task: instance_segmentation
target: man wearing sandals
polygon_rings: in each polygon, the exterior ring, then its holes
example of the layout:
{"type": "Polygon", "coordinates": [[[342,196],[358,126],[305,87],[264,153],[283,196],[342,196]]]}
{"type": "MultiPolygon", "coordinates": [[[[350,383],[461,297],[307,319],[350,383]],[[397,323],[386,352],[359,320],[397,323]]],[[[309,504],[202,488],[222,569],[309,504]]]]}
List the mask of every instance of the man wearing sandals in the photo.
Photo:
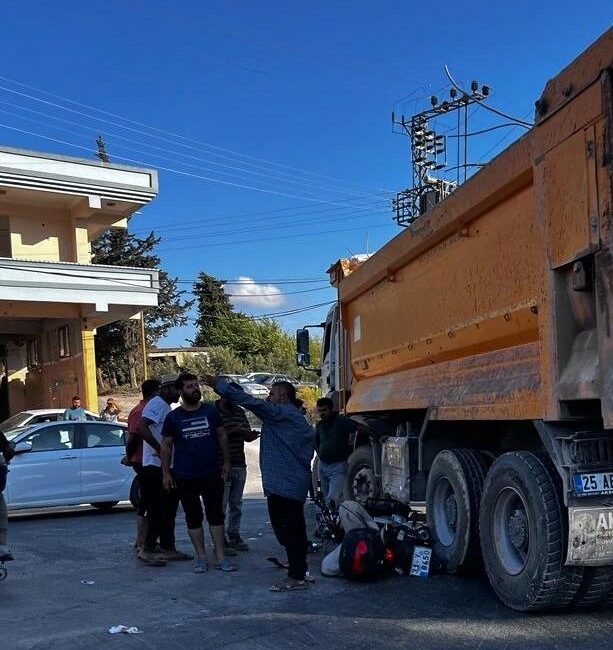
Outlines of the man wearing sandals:
{"type": "Polygon", "coordinates": [[[214,545],[214,564],[216,569],[226,572],[235,571],[236,567],[224,557],[224,516],[223,507],[224,483],[231,470],[229,447],[226,434],[215,405],[201,403],[201,394],[197,377],[189,373],[182,373],[175,383],[181,397],[181,405],[166,416],[162,432],[162,450],[161,454],[164,488],[170,492],[176,487],[185,515],[189,535],[196,554],[194,572],[202,573],[209,569],[205,551],[201,497],[204,501],[206,515],[214,545]],[[223,455],[223,466],[219,461],[223,455]]]}
{"type": "Polygon", "coordinates": [[[258,399],[247,394],[239,387],[211,376],[204,376],[203,381],[214,389],[218,394],[251,411],[263,421],[260,448],[260,464],[264,491],[267,498],[269,515],[277,540],[286,550],[289,565],[287,577],[271,587],[271,591],[284,592],[308,588],[309,584],[306,579],[307,567],[307,550],[308,544],[304,514],[304,506],[311,481],[311,462],[314,451],[314,432],[301,410],[302,403],[297,399],[295,387],[288,382],[273,383],[267,400],[258,399]]]}

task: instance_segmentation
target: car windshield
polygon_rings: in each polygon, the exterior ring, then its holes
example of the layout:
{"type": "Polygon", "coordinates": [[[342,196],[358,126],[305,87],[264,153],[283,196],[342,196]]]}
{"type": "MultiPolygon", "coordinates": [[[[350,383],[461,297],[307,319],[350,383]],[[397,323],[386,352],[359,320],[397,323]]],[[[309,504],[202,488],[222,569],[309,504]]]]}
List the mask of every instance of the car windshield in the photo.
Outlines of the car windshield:
{"type": "Polygon", "coordinates": [[[21,427],[26,421],[32,417],[32,414],[27,412],[22,412],[16,414],[12,416],[0,423],[0,431],[5,433],[14,429],[21,427]]]}
{"type": "Polygon", "coordinates": [[[10,441],[19,435],[26,433],[32,429],[36,425],[27,426],[5,431],[3,431],[4,436],[10,441]]]}

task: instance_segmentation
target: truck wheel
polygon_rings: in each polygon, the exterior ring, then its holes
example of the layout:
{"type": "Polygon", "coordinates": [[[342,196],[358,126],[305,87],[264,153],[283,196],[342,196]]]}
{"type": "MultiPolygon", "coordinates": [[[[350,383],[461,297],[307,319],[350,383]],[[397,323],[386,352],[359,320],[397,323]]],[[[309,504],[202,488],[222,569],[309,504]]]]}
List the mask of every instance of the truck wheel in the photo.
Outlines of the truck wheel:
{"type": "Polygon", "coordinates": [[[374,465],[371,448],[368,444],[360,447],[353,452],[348,460],[348,466],[344,484],[343,496],[343,500],[355,500],[363,506],[369,498],[376,498],[380,495],[374,470],[374,465]]]}
{"type": "Polygon", "coordinates": [[[582,568],[564,566],[567,537],[565,515],[553,477],[545,463],[530,452],[511,452],[502,455],[494,462],[485,480],[480,515],[480,538],[484,563],[489,580],[498,597],[510,608],[520,611],[533,611],[549,608],[559,608],[570,604],[578,592],[584,572],[582,568]]]}
{"type": "Polygon", "coordinates": [[[607,566],[601,567],[586,567],[584,570],[584,575],[579,589],[571,605],[578,607],[592,607],[604,604],[608,606],[613,605],[613,567],[607,566]]]}
{"type": "Polygon", "coordinates": [[[447,572],[454,573],[460,569],[473,567],[479,563],[479,506],[482,488],[487,468],[484,458],[476,451],[465,449],[441,451],[435,458],[429,472],[426,490],[426,508],[427,522],[433,538],[433,551],[447,572]]]}

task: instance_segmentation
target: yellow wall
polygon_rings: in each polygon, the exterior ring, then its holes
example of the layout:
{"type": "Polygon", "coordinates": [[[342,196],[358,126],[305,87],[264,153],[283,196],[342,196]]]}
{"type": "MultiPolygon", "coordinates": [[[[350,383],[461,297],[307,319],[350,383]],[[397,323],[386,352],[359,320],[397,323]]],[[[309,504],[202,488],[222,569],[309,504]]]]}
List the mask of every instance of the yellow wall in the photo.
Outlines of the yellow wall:
{"type": "Polygon", "coordinates": [[[18,258],[31,259],[37,261],[76,261],[73,244],[74,232],[70,221],[50,218],[43,216],[34,216],[28,219],[10,216],[12,258],[18,258]]]}

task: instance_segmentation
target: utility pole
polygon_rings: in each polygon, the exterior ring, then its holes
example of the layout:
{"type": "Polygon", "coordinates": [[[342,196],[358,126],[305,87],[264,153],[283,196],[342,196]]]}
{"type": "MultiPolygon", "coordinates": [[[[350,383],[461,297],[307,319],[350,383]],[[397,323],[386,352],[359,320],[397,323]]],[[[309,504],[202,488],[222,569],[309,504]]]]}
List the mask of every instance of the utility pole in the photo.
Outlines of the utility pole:
{"type": "Polygon", "coordinates": [[[110,157],[107,152],[105,143],[101,135],[98,135],[96,140],[97,148],[97,157],[104,163],[111,163],[110,157]]]}
{"type": "Polygon", "coordinates": [[[469,167],[480,166],[470,164],[468,160],[469,116],[469,107],[474,104],[482,104],[488,97],[491,91],[490,87],[473,81],[469,91],[458,87],[450,76],[452,83],[448,100],[441,100],[436,96],[430,96],[430,108],[407,118],[392,113],[392,125],[394,131],[409,136],[412,168],[412,187],[398,193],[392,203],[395,219],[398,225],[407,227],[422,214],[453,192],[460,183],[466,181],[469,167]],[[441,119],[454,112],[457,114],[457,132],[454,136],[445,134],[449,129],[441,131],[441,119]],[[449,166],[448,157],[448,139],[457,138],[455,165],[449,166]],[[443,174],[455,171],[455,182],[444,177],[443,174]],[[461,153],[461,143],[463,139],[463,159],[461,153]]]}

